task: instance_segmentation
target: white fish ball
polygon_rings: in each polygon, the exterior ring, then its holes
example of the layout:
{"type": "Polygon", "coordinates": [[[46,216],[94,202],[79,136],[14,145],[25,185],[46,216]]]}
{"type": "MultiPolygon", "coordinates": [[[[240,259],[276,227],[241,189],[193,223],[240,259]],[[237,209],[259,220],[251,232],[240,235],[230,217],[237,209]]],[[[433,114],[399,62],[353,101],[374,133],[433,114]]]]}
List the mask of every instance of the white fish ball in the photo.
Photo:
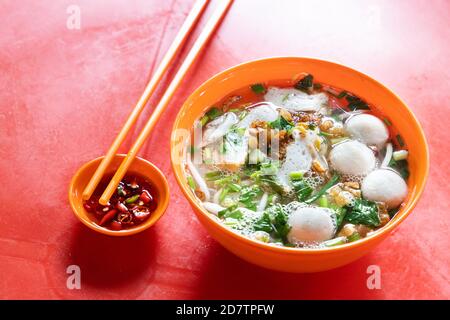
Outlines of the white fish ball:
{"type": "Polygon", "coordinates": [[[362,182],[361,189],[363,197],[368,200],[386,203],[389,208],[397,208],[403,201],[407,194],[407,185],[403,178],[395,171],[388,169],[378,169],[366,176],[362,182]]]}
{"type": "Polygon", "coordinates": [[[376,164],[376,160],[373,151],[365,145],[355,140],[351,140],[340,143],[334,146],[329,155],[331,164],[334,169],[343,174],[354,175],[364,175],[373,170],[376,164]]]}
{"type": "Polygon", "coordinates": [[[345,128],[351,137],[360,141],[368,145],[372,145],[377,146],[381,148],[385,144],[389,137],[389,132],[383,121],[375,116],[368,114],[359,114],[349,118],[345,124],[345,128]]]}
{"type": "Polygon", "coordinates": [[[295,210],[289,217],[288,222],[291,227],[291,229],[288,234],[288,240],[292,243],[311,241],[322,241],[331,239],[334,235],[336,231],[335,215],[333,211],[327,208],[313,207],[302,207],[295,210]]]}

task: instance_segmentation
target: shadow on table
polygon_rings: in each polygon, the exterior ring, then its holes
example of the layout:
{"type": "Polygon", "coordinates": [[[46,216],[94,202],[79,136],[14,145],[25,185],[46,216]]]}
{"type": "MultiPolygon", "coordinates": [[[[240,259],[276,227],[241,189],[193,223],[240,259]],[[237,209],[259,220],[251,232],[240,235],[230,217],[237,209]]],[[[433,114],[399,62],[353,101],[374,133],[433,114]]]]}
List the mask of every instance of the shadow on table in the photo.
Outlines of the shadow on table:
{"type": "Polygon", "coordinates": [[[71,254],[69,258],[71,264],[79,265],[82,273],[82,283],[91,287],[95,287],[101,289],[128,287],[135,285],[145,287],[147,281],[153,277],[154,271],[155,258],[157,253],[157,232],[154,227],[136,235],[123,237],[116,237],[106,236],[92,231],[84,226],[80,225],[74,231],[70,250],[71,254]]]}
{"type": "Polygon", "coordinates": [[[211,248],[212,253],[204,265],[200,273],[197,294],[192,298],[199,299],[376,299],[382,297],[382,290],[368,290],[367,285],[367,279],[369,275],[366,271],[368,266],[376,263],[370,259],[370,254],[346,266],[325,272],[306,274],[283,273],[262,268],[246,262],[227,251],[218,244],[211,248]]]}

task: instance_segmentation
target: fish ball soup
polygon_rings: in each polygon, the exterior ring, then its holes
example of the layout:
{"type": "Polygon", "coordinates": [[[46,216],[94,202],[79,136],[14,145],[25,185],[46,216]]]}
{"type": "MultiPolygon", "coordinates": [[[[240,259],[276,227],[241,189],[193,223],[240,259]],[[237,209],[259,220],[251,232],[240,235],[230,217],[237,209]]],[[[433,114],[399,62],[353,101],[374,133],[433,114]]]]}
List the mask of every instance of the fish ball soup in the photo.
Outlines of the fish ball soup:
{"type": "Polygon", "coordinates": [[[408,150],[401,136],[387,119],[376,108],[352,93],[315,80],[312,74],[302,74],[298,80],[277,80],[249,85],[230,94],[209,108],[195,124],[185,152],[185,174],[188,185],[200,204],[221,224],[248,238],[273,245],[300,248],[321,248],[341,245],[366,237],[389,222],[400,208],[407,195],[408,163],[408,150]]]}

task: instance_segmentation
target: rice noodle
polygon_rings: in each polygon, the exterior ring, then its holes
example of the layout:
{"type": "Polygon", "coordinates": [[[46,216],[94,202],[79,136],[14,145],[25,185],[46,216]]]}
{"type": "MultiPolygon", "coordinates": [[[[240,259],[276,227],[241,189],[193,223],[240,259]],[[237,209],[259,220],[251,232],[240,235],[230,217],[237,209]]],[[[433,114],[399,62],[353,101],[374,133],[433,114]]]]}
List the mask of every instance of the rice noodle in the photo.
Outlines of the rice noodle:
{"type": "Polygon", "coordinates": [[[225,208],[215,203],[207,202],[203,202],[203,207],[208,211],[213,214],[217,215],[218,213],[219,212],[225,209],[225,208]]]}
{"type": "Polygon", "coordinates": [[[386,146],[386,153],[384,158],[380,167],[383,168],[388,167],[389,163],[391,160],[393,153],[393,148],[392,143],[388,143],[386,146]]]}
{"type": "Polygon", "coordinates": [[[268,198],[268,194],[266,191],[261,198],[257,208],[257,211],[260,212],[264,211],[267,205],[268,198]]]}
{"type": "Polygon", "coordinates": [[[194,180],[198,186],[201,192],[202,191],[203,192],[205,196],[205,200],[207,201],[209,200],[211,195],[205,180],[203,179],[197,169],[193,164],[189,156],[188,155],[186,162],[188,168],[194,180]]]}

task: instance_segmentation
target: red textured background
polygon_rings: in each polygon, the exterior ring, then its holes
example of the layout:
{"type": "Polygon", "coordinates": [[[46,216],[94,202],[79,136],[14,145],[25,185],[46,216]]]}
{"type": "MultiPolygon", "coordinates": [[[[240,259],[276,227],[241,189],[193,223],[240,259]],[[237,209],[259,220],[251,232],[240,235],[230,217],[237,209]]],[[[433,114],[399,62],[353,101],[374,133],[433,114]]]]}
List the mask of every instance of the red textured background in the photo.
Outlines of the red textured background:
{"type": "MultiPolygon", "coordinates": [[[[118,239],[99,235],[83,226],[73,215],[68,204],[67,191],[70,178],[81,164],[104,153],[142,91],[155,65],[161,58],[187,14],[194,1],[62,0],[23,1],[1,0],[0,5],[1,36],[0,40],[0,298],[143,298],[147,299],[232,298],[346,299],[449,298],[449,147],[448,140],[450,101],[449,74],[450,2],[445,0],[315,1],[236,0],[223,23],[178,92],[141,154],[159,166],[168,177],[172,192],[170,206],[165,215],[155,227],[137,236],[118,239]],[[249,264],[227,252],[210,237],[198,222],[175,182],[169,159],[169,135],[177,110],[189,94],[204,81],[223,69],[247,60],[276,55],[311,56],[336,61],[365,72],[390,87],[407,102],[422,124],[430,146],[431,168],[427,187],[415,211],[391,236],[369,255],[352,264],[332,271],[314,274],[287,274],[269,271],[249,264]],[[72,264],[81,266],[82,290],[67,290],[66,285],[66,267],[72,264]],[[382,274],[381,290],[370,290],[366,288],[367,267],[373,264],[380,266],[382,274]],[[69,4],[78,4],[81,9],[81,30],[68,30],[66,9],[69,4]]],[[[126,151],[138,131],[134,131],[121,150],[126,151]]]]}

